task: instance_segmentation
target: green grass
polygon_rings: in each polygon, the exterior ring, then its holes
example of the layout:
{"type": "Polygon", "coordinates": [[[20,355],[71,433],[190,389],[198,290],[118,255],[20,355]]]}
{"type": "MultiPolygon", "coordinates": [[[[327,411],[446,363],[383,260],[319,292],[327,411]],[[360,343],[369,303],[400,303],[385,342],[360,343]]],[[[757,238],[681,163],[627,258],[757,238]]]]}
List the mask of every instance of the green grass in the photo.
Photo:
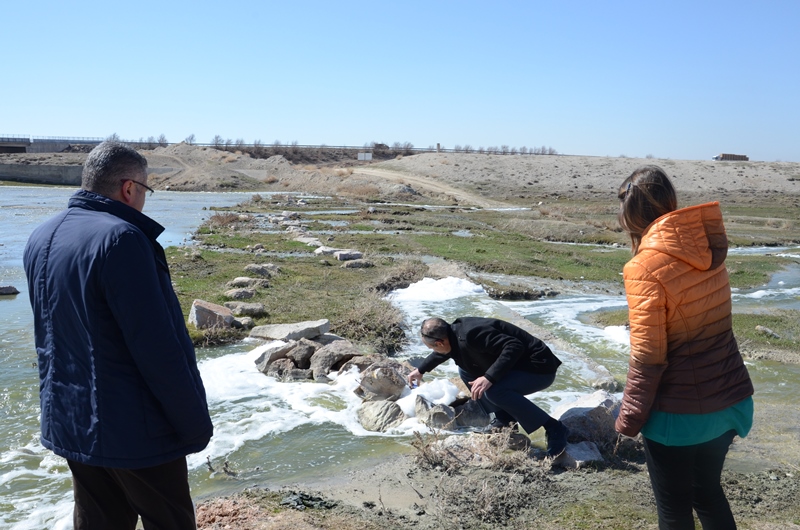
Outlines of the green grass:
{"type": "Polygon", "coordinates": [[[733,313],[734,331],[738,341],[746,344],[750,347],[763,348],[772,348],[781,350],[800,351],[800,310],[779,310],[766,314],[751,314],[733,313]],[[756,329],[756,325],[768,328],[780,337],[776,338],[756,329]]]}
{"type": "Polygon", "coordinates": [[[376,288],[387,284],[387,279],[402,278],[414,281],[421,279],[424,267],[413,262],[397,262],[389,258],[376,260],[376,267],[364,269],[344,269],[334,260],[320,258],[314,255],[264,258],[247,253],[216,252],[207,250],[192,254],[173,248],[167,250],[174,283],[185,317],[194,299],[201,299],[221,305],[230,300],[223,293],[229,289],[225,284],[235,277],[248,275],[243,268],[250,263],[273,263],[281,268],[281,272],[269,280],[270,287],[257,290],[256,297],[247,301],[264,303],[269,315],[255,320],[257,325],[269,323],[287,323],[323,319],[330,319],[332,332],[372,346],[378,351],[392,353],[403,340],[402,315],[387,301],[382,299],[383,292],[376,288]]]}

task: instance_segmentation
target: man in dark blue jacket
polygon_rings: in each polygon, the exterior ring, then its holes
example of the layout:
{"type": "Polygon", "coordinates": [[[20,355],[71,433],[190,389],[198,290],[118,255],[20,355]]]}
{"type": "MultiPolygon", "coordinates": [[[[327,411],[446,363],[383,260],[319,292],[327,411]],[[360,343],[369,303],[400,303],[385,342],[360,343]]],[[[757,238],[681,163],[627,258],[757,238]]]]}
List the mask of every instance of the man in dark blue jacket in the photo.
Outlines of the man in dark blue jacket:
{"type": "Polygon", "coordinates": [[[179,302],[173,290],[164,251],[155,239],[165,228],[141,213],[148,192],[146,159],[130,147],[106,141],[90,152],[83,169],[81,189],[70,198],[68,208],[33,231],[23,255],[34,319],[40,381],[41,443],[67,460],[73,476],[74,500],[74,525],[76,529],[134,529],[140,514],[145,528],[195,529],[195,513],[189,490],[186,455],[206,448],[213,429],[192,343],[188,335],[179,302]]]}
{"type": "Polygon", "coordinates": [[[421,336],[423,343],[433,351],[408,377],[410,385],[419,384],[423,375],[449,359],[453,360],[458,367],[460,377],[471,390],[472,396],[486,412],[494,416],[490,427],[501,427],[515,421],[529,434],[544,426],[546,433],[548,456],[558,456],[567,446],[568,430],[561,422],[551,417],[525,396],[547,388],[554,382],[556,371],[561,362],[542,341],[519,327],[499,319],[472,317],[462,317],[449,324],[441,318],[429,318],[422,323],[421,336]]]}

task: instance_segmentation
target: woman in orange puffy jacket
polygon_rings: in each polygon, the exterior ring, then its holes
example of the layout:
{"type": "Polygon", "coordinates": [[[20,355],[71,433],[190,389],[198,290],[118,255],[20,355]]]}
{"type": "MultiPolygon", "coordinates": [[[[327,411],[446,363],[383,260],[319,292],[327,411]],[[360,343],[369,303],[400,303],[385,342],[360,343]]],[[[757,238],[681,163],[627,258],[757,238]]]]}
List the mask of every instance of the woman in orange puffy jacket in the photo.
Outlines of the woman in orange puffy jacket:
{"type": "Polygon", "coordinates": [[[732,529],[736,527],[720,478],[725,457],[735,435],[747,436],[753,421],[752,384],[732,331],[731,294],[725,260],[728,245],[719,202],[678,209],[675,190],[664,171],[656,166],[643,166],[632,173],[619,188],[619,222],[631,238],[633,258],[625,265],[623,275],[629,310],[631,351],[627,381],[615,430],[626,436],[643,435],[648,469],[657,505],[660,529],[694,529],[693,508],[705,529],[732,529]]]}

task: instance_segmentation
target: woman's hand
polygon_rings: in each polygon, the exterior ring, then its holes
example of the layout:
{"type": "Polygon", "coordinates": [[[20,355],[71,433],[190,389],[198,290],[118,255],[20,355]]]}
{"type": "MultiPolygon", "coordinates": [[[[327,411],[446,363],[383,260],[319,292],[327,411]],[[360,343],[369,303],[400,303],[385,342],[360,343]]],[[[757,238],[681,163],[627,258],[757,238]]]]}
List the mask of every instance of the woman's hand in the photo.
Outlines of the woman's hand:
{"type": "Polygon", "coordinates": [[[469,383],[472,393],[472,400],[479,400],[483,395],[492,385],[492,384],[486,377],[482,376],[469,383]]]}
{"type": "Polygon", "coordinates": [[[422,383],[423,374],[420,373],[418,369],[414,369],[407,377],[408,384],[411,388],[415,388],[417,386],[422,383]]]}

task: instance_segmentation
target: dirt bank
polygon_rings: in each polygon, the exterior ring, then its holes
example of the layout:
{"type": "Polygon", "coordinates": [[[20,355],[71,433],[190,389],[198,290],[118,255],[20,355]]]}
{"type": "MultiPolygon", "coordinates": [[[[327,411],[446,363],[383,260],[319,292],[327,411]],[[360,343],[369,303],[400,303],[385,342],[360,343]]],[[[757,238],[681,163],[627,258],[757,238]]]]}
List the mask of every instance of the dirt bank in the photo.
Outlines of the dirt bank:
{"type": "MultiPolygon", "coordinates": [[[[754,204],[773,201],[795,206],[800,205],[800,163],[784,162],[728,162],[555,155],[498,155],[455,153],[423,153],[375,163],[354,163],[350,161],[340,167],[334,165],[292,164],[280,155],[264,159],[252,157],[246,153],[225,151],[203,146],[193,146],[182,143],[143,151],[151,169],[150,183],[154,188],[189,191],[231,190],[246,191],[297,191],[348,196],[442,202],[467,206],[495,207],[515,205],[524,206],[555,199],[580,200],[614,200],[617,185],[635,168],[644,164],[657,164],[664,168],[672,178],[684,204],[710,200],[754,204]]],[[[81,164],[87,155],[80,153],[53,153],[49,154],[0,154],[0,163],[34,165],[81,164]]]]}

